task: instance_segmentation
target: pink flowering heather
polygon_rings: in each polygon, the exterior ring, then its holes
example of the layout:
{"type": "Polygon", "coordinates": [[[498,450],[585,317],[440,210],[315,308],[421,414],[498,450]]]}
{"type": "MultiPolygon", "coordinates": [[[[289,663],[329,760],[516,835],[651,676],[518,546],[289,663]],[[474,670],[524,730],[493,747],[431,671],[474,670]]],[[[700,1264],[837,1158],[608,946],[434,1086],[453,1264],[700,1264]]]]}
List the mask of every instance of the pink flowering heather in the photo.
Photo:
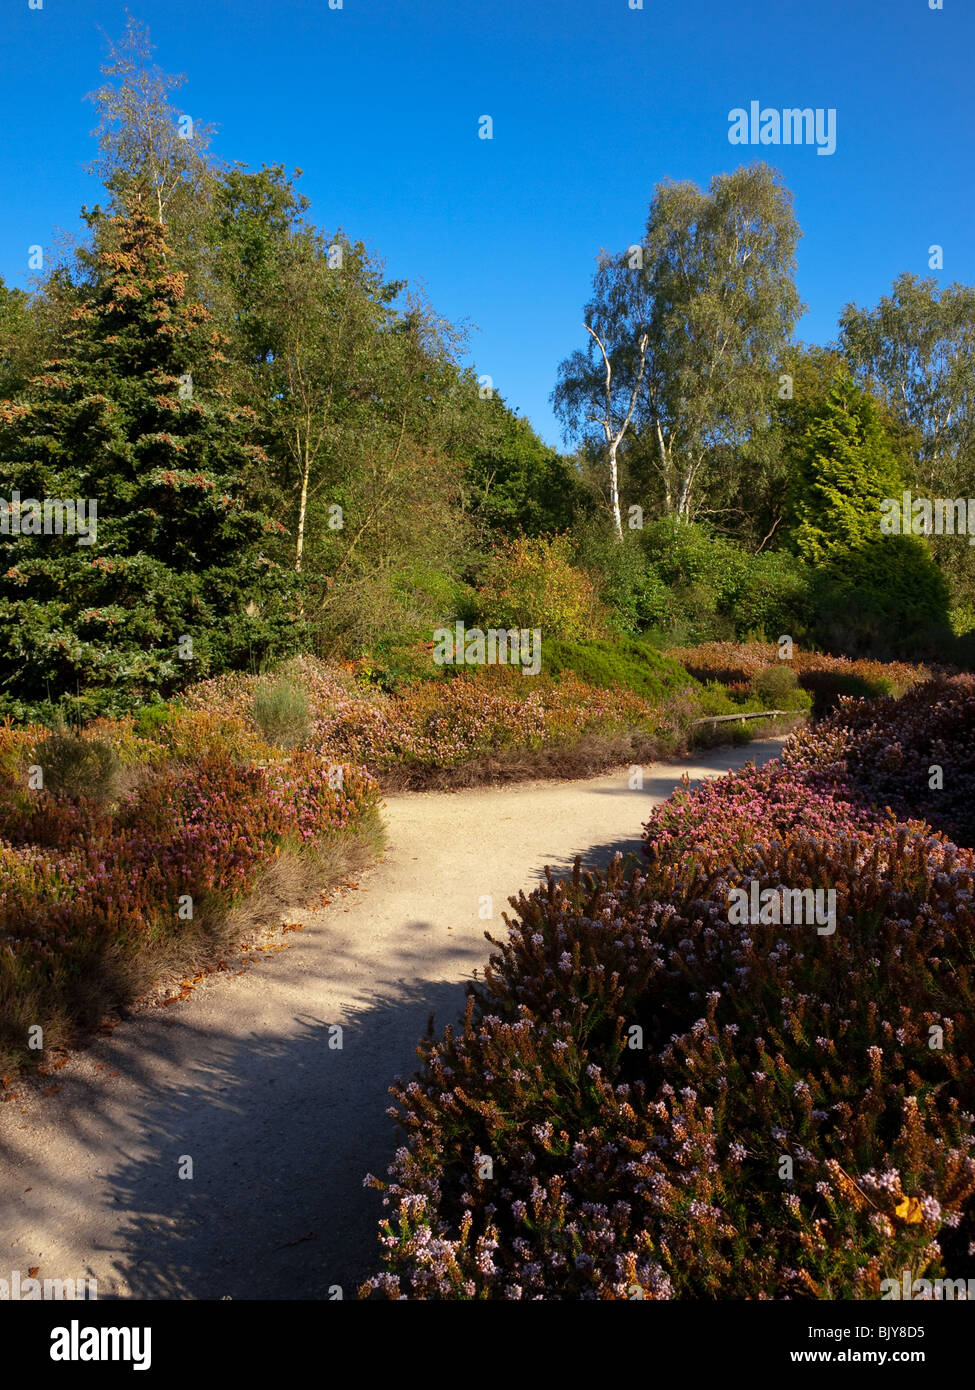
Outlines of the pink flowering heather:
{"type": "MultiPolygon", "coordinates": [[[[619,858],[606,875],[576,873],[512,901],[516,913],[458,1027],[420,1044],[421,1069],[413,1083],[393,1087],[397,1118],[408,1134],[383,1186],[390,1211],[382,1226],[383,1268],[362,1293],[423,1299],[879,1298],[882,1281],[907,1267],[929,1276],[967,1277],[975,1221],[975,857],[920,821],[898,822],[864,792],[867,775],[850,751],[862,728],[875,749],[903,726],[898,706],[886,701],[867,709],[846,705],[822,734],[795,735],[781,763],[685,790],[654,812],[646,829],[646,867],[626,873],[619,858]],[[813,926],[731,921],[731,890],[754,880],[762,887],[829,888],[836,893],[836,930],[824,937],[813,926]],[[480,1177],[479,1154],[493,1157],[492,1175],[480,1177]]],[[[915,691],[918,723],[929,709],[939,739],[970,726],[964,682],[938,695],[915,691]]],[[[936,736],[921,726],[910,744],[926,751],[936,736]]]]}

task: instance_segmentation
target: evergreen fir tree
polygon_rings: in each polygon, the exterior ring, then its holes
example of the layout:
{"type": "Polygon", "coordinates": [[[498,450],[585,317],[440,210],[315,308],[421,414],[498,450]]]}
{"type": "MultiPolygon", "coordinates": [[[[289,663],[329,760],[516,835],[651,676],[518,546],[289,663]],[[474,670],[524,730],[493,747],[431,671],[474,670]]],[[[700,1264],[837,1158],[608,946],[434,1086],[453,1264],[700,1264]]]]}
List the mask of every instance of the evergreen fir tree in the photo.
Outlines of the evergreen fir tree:
{"type": "Polygon", "coordinates": [[[812,416],[802,437],[792,495],[793,543],[803,559],[819,565],[835,552],[857,549],[879,538],[882,499],[900,496],[901,484],[895,455],[880,420],[875,402],[844,373],[835,380],[821,409],[812,416]]]}
{"type": "Polygon", "coordinates": [[[300,636],[293,574],[277,558],[283,526],[248,504],[246,482],[264,463],[260,447],[248,441],[257,417],[248,407],[234,409],[221,382],[226,339],[212,328],[206,308],[185,300],[185,278],[173,265],[162,227],[136,200],[127,215],[113,219],[117,234],[102,252],[100,286],[74,314],[59,354],[16,400],[0,403],[0,501],[8,534],[0,534],[0,706],[20,716],[48,700],[75,707],[79,715],[127,708],[228,668],[259,664],[296,647],[300,636]],[[87,500],[98,505],[93,543],[76,535],[38,534],[41,520],[30,502],[87,500]],[[8,508],[19,492],[21,513],[8,508]]]}

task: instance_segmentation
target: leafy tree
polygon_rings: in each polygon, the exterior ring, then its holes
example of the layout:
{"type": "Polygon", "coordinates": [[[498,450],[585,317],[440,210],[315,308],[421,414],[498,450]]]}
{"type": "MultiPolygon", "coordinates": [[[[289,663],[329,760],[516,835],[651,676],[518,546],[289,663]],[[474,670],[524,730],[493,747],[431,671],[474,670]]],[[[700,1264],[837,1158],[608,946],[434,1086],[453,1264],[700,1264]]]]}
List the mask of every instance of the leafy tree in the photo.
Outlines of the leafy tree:
{"type": "Polygon", "coordinates": [[[30,296],[26,291],[7,287],[0,276],[0,399],[8,398],[23,388],[39,364],[37,357],[41,340],[35,316],[31,312],[30,296]]]}
{"type": "MultiPolygon", "coordinates": [[[[905,481],[911,489],[933,497],[973,496],[975,481],[975,287],[954,283],[939,290],[936,280],[903,273],[874,310],[847,305],[840,320],[841,343],[858,380],[871,386],[886,406],[905,481]]],[[[927,544],[949,583],[959,631],[975,624],[975,550],[951,536],[930,536],[927,544]]]]}
{"type": "Polygon", "coordinates": [[[629,454],[655,485],[663,512],[686,521],[704,509],[709,498],[708,466],[740,447],[768,412],[773,375],[802,306],[794,286],[795,248],[800,234],[789,193],[776,172],[762,163],[713,178],[706,193],[689,182],[659,184],[650,205],[644,244],[616,257],[604,256],[594,279],[594,294],[585,312],[590,347],[563,362],[553,400],[570,433],[591,434],[595,424],[605,433],[607,369],[612,364],[610,387],[623,400],[636,393],[629,454]]]}
{"type": "Polygon", "coordinates": [[[709,475],[709,510],[716,528],[738,539],[755,552],[771,551],[788,547],[788,493],[805,431],[811,419],[824,407],[830,387],[846,364],[836,349],[796,343],[787,346],[772,377],[767,412],[758,419],[750,435],[739,448],[716,451],[709,475]]]}
{"type": "Polygon", "coordinates": [[[382,333],[391,318],[390,303],[400,287],[384,283],[380,268],[371,263],[363,245],[340,238],[329,240],[311,228],[278,240],[263,290],[253,300],[265,330],[268,350],[251,368],[256,394],[261,403],[266,438],[275,460],[274,471],[289,500],[289,518],[295,538],[295,569],[302,570],[309,521],[317,514],[316,537],[328,536],[321,508],[348,500],[345,491],[349,442],[361,427],[361,417],[383,397],[388,366],[382,333]]]}
{"type": "Polygon", "coordinates": [[[90,170],[99,175],[120,205],[126,206],[135,191],[144,193],[146,206],[160,222],[177,223],[180,211],[191,207],[203,187],[211,181],[213,170],[205,152],[215,128],[180,111],[168,98],[185,84],[185,76],[166,75],[153,61],[148,28],[129,15],[124,37],[117,43],[109,43],[109,55],[101,70],[104,76],[118,78],[116,85],[108,81],[87,97],[95,105],[99,119],[94,133],[101,151],[90,170]]]}
{"type": "Polygon", "coordinates": [[[286,573],[275,558],[283,526],[243,504],[239,479],[259,450],[249,441],[254,413],[230,407],[222,381],[225,339],[211,327],[205,307],[185,300],[185,276],[174,268],[160,223],[138,203],[129,216],[114,219],[114,249],[102,251],[102,283],[64,338],[60,353],[19,399],[0,406],[0,474],[5,490],[26,499],[92,499],[99,509],[91,545],[68,533],[2,535],[5,564],[0,564],[0,628],[5,656],[0,685],[7,708],[21,711],[49,699],[75,705],[80,712],[121,708],[176,689],[199,676],[259,661],[289,650],[298,636],[286,573]]]}
{"type": "Polygon", "coordinates": [[[235,369],[234,376],[243,395],[257,387],[251,372],[271,361],[280,327],[281,297],[273,290],[289,238],[306,230],[304,216],[311,204],[294,186],[302,171],[296,169],[290,178],[282,165],[265,165],[255,172],[238,164],[220,172],[214,192],[212,215],[205,229],[207,245],[212,249],[214,298],[210,306],[217,324],[230,338],[228,352],[235,369]]]}
{"type": "Polygon", "coordinates": [[[484,401],[478,398],[472,382],[469,395],[471,412],[480,416],[478,433],[465,454],[465,501],[470,514],[486,533],[499,533],[511,538],[517,535],[536,536],[563,530],[569,526],[583,503],[578,473],[570,461],[540,439],[527,419],[511,411],[498,393],[484,401]]]}
{"type": "Polygon", "coordinates": [[[630,431],[647,368],[647,355],[650,344],[647,326],[652,310],[641,275],[635,272],[629,254],[616,257],[602,249],[593,282],[594,294],[584,313],[584,327],[588,335],[585,350],[577,350],[560,365],[557,385],[551,396],[558,416],[565,422],[566,438],[579,437],[590,461],[597,458],[604,473],[605,501],[617,542],[623,542],[620,494],[620,451],[630,431]]]}
{"type": "Polygon", "coordinates": [[[885,403],[911,441],[914,466],[908,484],[927,488],[932,495],[952,496],[958,487],[969,483],[975,454],[975,288],[952,283],[939,293],[935,279],[920,280],[913,274],[902,274],[894,283],[891,295],[883,298],[875,310],[863,310],[847,304],[840,319],[840,343],[858,380],[871,386],[885,403]]]}
{"type": "Polygon", "coordinates": [[[901,483],[896,458],[880,421],[876,403],[846,375],[837,377],[822,408],[811,416],[802,436],[798,469],[791,500],[795,524],[791,539],[801,558],[818,564],[833,552],[859,548],[880,536],[881,502],[900,495],[901,483]]]}

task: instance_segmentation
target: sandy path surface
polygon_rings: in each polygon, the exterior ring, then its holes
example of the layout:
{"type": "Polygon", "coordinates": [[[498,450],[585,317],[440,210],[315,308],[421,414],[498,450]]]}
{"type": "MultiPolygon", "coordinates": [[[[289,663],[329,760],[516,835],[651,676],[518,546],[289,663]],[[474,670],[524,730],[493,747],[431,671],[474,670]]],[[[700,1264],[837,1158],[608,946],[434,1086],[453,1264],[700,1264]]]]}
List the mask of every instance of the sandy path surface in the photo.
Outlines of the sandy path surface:
{"type": "Polygon", "coordinates": [[[564,871],[580,853],[586,866],[605,865],[616,850],[637,850],[645,814],[672,791],[685,768],[694,780],[776,756],[781,741],[769,740],[645,768],[642,792],[629,789],[626,768],[581,781],[525,783],[498,788],[389,796],[384,807],[390,843],[385,858],[322,909],[288,914],[305,929],[274,938],[290,949],[263,954],[244,974],[211,975],[182,1004],[140,1011],[67,1063],[50,1081],[61,1089],[47,1097],[27,1094],[0,1106],[0,1279],[38,1267],[38,1279],[94,1277],[100,1298],[327,1298],[336,1285],[352,1298],[361,1279],[378,1269],[376,1223],[382,1211],[380,1194],[361,1185],[367,1171],[384,1177],[398,1138],[386,1111],[391,1080],[414,1073],[416,1043],[432,1010],[438,1029],[462,1012],[465,983],[491,954],[484,930],[503,935],[507,897],[540,882],[545,865],[564,871]],[[493,919],[481,919],[486,894],[492,897],[493,919]]]}

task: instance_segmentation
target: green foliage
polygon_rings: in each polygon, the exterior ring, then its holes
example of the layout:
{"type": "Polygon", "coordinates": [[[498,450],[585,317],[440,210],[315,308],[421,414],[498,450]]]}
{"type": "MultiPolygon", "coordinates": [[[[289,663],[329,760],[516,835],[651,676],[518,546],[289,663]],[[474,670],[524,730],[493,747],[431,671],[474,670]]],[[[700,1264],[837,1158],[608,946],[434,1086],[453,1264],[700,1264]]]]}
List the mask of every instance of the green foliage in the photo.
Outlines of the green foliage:
{"type": "Polygon", "coordinates": [[[168,703],[158,702],[143,706],[136,711],[134,718],[134,729],[141,736],[150,738],[159,730],[173,721],[176,711],[175,707],[168,703]]]}
{"type": "Polygon", "coordinates": [[[653,191],[644,237],[642,269],[633,266],[629,251],[601,257],[584,321],[591,336],[561,364],[553,401],[569,432],[601,445],[607,424],[618,435],[633,405],[626,445],[638,457],[633,471],[646,479],[646,491],[665,514],[690,519],[707,496],[710,476],[736,464],[737,449],[753,431],[755,420],[768,412],[773,372],[802,306],[794,284],[795,250],[800,234],[789,191],[776,170],[760,162],[712,178],[706,191],[688,181],[659,183],[653,191]],[[642,372],[639,345],[646,334],[649,346],[642,372]],[[607,386],[604,348],[613,370],[607,386]]]}
{"type": "Polygon", "coordinates": [[[572,565],[570,543],[566,537],[517,538],[498,548],[488,559],[477,594],[477,613],[482,626],[500,628],[542,628],[543,638],[583,639],[600,636],[605,626],[605,616],[590,575],[572,565]]]}
{"type": "Polygon", "coordinates": [[[787,663],[781,662],[776,666],[769,667],[755,673],[750,682],[751,689],[758,701],[768,708],[810,711],[813,702],[811,696],[799,686],[798,679],[794,670],[787,663]]]}
{"type": "Polygon", "coordinates": [[[34,761],[42,769],[44,790],[56,796],[64,796],[76,801],[82,799],[98,804],[110,802],[116,787],[120,765],[118,756],[109,741],[84,737],[61,726],[37,743],[34,750],[34,761]]]}
{"type": "Polygon", "coordinates": [[[23,498],[94,500],[98,525],[86,544],[76,535],[11,534],[0,539],[0,629],[5,649],[0,698],[5,708],[39,707],[45,698],[84,717],[166,696],[200,675],[283,655],[302,635],[291,600],[295,581],[274,559],[284,527],[249,506],[240,482],[259,450],[249,441],[254,412],[228,407],[221,388],[222,338],[208,327],[206,309],[184,301],[184,277],[174,268],[159,224],[140,209],[116,221],[114,246],[100,257],[103,278],[64,336],[59,352],[22,401],[0,404],[0,483],[23,498]]]}
{"type": "Polygon", "coordinates": [[[815,637],[828,650],[884,657],[941,658],[952,643],[948,609],[948,590],[943,576],[920,537],[891,535],[879,537],[855,550],[836,554],[817,570],[814,583],[815,637]]]}
{"type": "Polygon", "coordinates": [[[471,409],[480,416],[465,473],[465,492],[470,516],[486,530],[511,537],[519,535],[535,536],[567,529],[582,503],[580,480],[570,462],[538,437],[528,420],[510,411],[497,393],[492,398],[471,400],[471,409]]]}
{"type": "Polygon", "coordinates": [[[556,676],[569,670],[592,686],[609,689],[629,689],[649,701],[660,701],[677,693],[698,692],[698,684],[679,664],[645,643],[630,639],[578,642],[543,639],[543,671],[556,676]]]}
{"type": "Polygon", "coordinates": [[[840,318],[840,344],[858,380],[880,395],[897,426],[910,463],[908,485],[941,496],[954,496],[966,490],[975,451],[975,412],[973,408],[973,381],[975,377],[975,287],[952,284],[942,286],[934,276],[923,280],[905,272],[896,278],[890,296],[884,296],[872,311],[848,303],[840,318]]]}
{"type": "Polygon", "coordinates": [[[281,748],[289,749],[303,746],[310,738],[312,725],[308,693],[299,685],[285,677],[273,679],[265,679],[256,688],[253,701],[253,718],[267,741],[281,748]]]}
{"type": "Polygon", "coordinates": [[[882,500],[900,496],[901,484],[897,463],[874,401],[847,376],[839,376],[830,390],[823,408],[811,418],[800,441],[797,469],[790,501],[794,526],[790,537],[798,554],[815,565],[837,552],[861,547],[879,536],[882,500]]]}
{"type": "Polygon", "coordinates": [[[0,276],[0,400],[10,398],[25,387],[30,377],[41,365],[41,341],[39,327],[32,309],[30,297],[26,292],[15,288],[7,288],[0,276]]]}
{"type": "Polygon", "coordinates": [[[643,543],[651,571],[669,593],[669,603],[662,604],[654,625],[670,631],[676,640],[692,642],[735,637],[766,636],[776,638],[784,632],[797,637],[806,631],[810,615],[807,568],[799,561],[781,552],[752,554],[732,541],[714,535],[704,526],[660,520],[649,524],[643,531],[643,543]]]}
{"type": "Polygon", "coordinates": [[[574,564],[588,572],[597,586],[601,602],[610,612],[612,625],[622,633],[635,635],[645,628],[663,624],[672,596],[658,573],[649,563],[638,530],[624,529],[622,543],[603,519],[588,518],[577,523],[572,532],[574,564]]]}

